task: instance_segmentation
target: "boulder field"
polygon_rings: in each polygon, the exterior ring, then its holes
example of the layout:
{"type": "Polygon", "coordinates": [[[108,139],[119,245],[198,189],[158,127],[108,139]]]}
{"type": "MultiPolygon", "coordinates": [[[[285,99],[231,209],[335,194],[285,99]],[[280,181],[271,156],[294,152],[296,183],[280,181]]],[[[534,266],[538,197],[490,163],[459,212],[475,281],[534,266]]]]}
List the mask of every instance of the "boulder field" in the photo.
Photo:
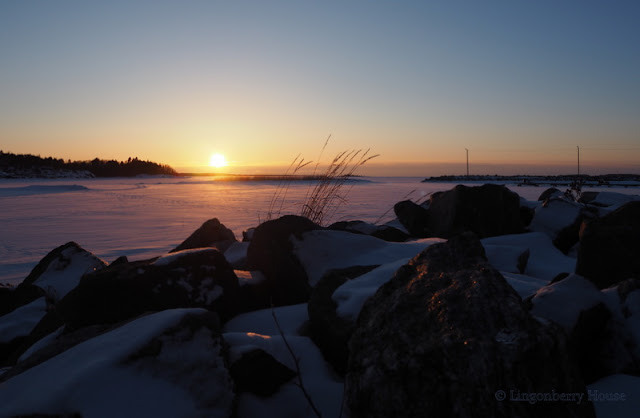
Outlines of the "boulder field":
{"type": "Polygon", "coordinates": [[[476,187],[459,186],[434,195],[422,205],[406,200],[395,205],[396,221],[379,226],[355,220],[324,227],[298,216],[288,215],[261,224],[244,233],[242,242],[216,218],[207,221],[172,251],[147,260],[118,259],[109,264],[71,241],[47,254],[18,287],[0,286],[0,416],[177,416],[232,417],[312,416],[582,417],[634,416],[640,405],[640,199],[606,192],[584,194],[579,200],[550,188],[535,202],[526,201],[503,186],[485,185],[476,187]]]}

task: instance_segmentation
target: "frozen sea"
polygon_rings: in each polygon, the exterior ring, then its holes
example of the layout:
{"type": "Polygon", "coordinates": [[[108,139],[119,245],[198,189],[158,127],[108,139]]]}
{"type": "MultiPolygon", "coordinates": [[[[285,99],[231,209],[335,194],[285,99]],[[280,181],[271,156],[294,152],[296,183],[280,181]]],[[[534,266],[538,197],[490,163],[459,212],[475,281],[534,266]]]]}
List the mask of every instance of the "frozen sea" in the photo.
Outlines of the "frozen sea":
{"type": "MultiPolygon", "coordinates": [[[[276,193],[286,191],[286,197],[282,205],[278,200],[272,215],[296,214],[300,212],[300,205],[313,183],[308,181],[297,181],[284,184],[278,181],[222,181],[209,177],[139,177],[108,179],[49,179],[0,180],[0,283],[18,284],[49,251],[69,241],[74,241],[108,262],[122,255],[134,260],[158,256],[177,246],[206,220],[216,217],[241,239],[242,231],[255,226],[267,218],[271,202],[276,193]]],[[[392,208],[397,201],[408,199],[419,201],[434,192],[453,188],[454,183],[421,183],[422,177],[364,177],[345,185],[346,201],[330,219],[325,220],[326,224],[342,220],[358,220],[381,223],[391,220],[394,216],[392,208]]],[[[528,200],[536,200],[545,187],[507,186],[528,200]]],[[[638,188],[607,188],[602,190],[633,194],[638,193],[638,188]]]]}

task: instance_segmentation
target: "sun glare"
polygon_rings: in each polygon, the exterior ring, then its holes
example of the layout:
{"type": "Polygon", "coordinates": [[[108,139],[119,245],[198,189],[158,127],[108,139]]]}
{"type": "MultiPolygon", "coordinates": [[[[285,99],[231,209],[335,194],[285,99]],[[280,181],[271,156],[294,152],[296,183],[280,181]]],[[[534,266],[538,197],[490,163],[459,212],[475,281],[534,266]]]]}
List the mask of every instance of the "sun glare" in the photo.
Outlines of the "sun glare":
{"type": "Polygon", "coordinates": [[[211,155],[210,159],[209,164],[212,167],[219,168],[227,166],[227,163],[225,158],[224,155],[217,153],[211,155]]]}

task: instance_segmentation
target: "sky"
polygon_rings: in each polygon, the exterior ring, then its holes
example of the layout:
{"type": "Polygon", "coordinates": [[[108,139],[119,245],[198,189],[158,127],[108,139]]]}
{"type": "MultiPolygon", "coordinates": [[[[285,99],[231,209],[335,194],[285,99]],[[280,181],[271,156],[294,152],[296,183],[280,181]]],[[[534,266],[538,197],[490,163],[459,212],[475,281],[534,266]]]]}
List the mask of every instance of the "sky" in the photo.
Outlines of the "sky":
{"type": "Polygon", "coordinates": [[[307,161],[327,161],[339,151],[363,149],[380,155],[360,168],[362,175],[414,175],[465,174],[467,150],[471,174],[575,174],[579,148],[582,173],[640,172],[640,2],[611,0],[470,1],[333,1],[215,1],[64,1],[4,0],[0,2],[0,150],[75,160],[140,158],[168,164],[182,172],[215,171],[250,174],[282,172],[299,155],[307,161]],[[223,154],[228,167],[208,167],[212,154],[223,154]],[[329,134],[329,146],[321,152],[329,134]]]}

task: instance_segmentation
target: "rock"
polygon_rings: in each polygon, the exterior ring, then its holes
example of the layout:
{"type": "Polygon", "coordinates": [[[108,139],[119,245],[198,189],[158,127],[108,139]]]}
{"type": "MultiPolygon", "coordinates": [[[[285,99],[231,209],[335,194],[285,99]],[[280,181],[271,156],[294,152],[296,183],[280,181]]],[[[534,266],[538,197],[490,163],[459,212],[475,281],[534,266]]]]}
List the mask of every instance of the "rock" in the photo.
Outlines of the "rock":
{"type": "Polygon", "coordinates": [[[266,397],[270,396],[276,393],[282,385],[290,380],[297,375],[297,373],[281,363],[268,353],[260,349],[253,349],[242,354],[240,358],[231,364],[230,369],[230,373],[234,381],[237,392],[249,392],[259,396],[266,397]]]}
{"type": "Polygon", "coordinates": [[[219,222],[218,218],[214,218],[207,221],[176,248],[170,251],[171,253],[184,250],[191,249],[209,247],[214,247],[223,253],[236,239],[234,233],[219,222]]]}
{"type": "Polygon", "coordinates": [[[390,242],[403,242],[409,239],[409,235],[394,227],[385,225],[381,225],[381,226],[368,223],[361,221],[341,221],[331,225],[326,229],[344,231],[368,235],[390,242]]]}
{"type": "Polygon", "coordinates": [[[17,290],[33,285],[42,289],[49,297],[55,301],[60,300],[77,285],[84,274],[94,272],[105,267],[106,263],[100,259],[84,249],[74,242],[69,242],[49,252],[41,261],[40,261],[23,282],[19,285],[17,290]]]}
{"type": "Polygon", "coordinates": [[[117,258],[109,265],[111,266],[123,264],[125,264],[129,262],[128,258],[125,256],[121,256],[117,258]]]}
{"type": "Polygon", "coordinates": [[[348,354],[348,342],[355,328],[355,322],[341,317],[336,312],[337,304],[332,298],[334,291],[348,280],[359,276],[372,270],[377,266],[355,266],[349,268],[333,270],[324,275],[314,288],[308,304],[308,310],[310,325],[309,329],[311,338],[321,351],[325,359],[339,375],[344,376],[347,368],[348,354]]]}
{"type": "Polygon", "coordinates": [[[20,307],[28,304],[39,298],[44,296],[44,291],[39,287],[32,285],[23,285],[18,287],[8,286],[4,286],[0,287],[0,317],[9,313],[20,307]]]}
{"type": "Polygon", "coordinates": [[[250,228],[242,232],[243,242],[248,242],[252,240],[256,228],[250,228]]]}
{"type": "Polygon", "coordinates": [[[524,251],[518,256],[517,261],[517,268],[520,274],[524,274],[530,255],[530,249],[527,249],[524,251]]]}
{"type": "Polygon", "coordinates": [[[163,311],[141,317],[78,344],[58,355],[4,381],[0,395],[3,416],[39,416],[44,413],[51,414],[76,412],[83,416],[98,416],[106,414],[111,416],[189,416],[232,417],[235,395],[224,355],[225,345],[221,335],[220,323],[216,315],[201,309],[178,309],[163,311]]]}
{"type": "Polygon", "coordinates": [[[613,285],[628,278],[640,278],[640,227],[640,201],[628,203],[601,218],[582,223],[580,234],[580,245],[577,258],[576,273],[588,278],[598,287],[602,289],[613,285]]]}
{"type": "Polygon", "coordinates": [[[633,292],[640,289],[640,279],[628,279],[621,282],[617,283],[616,287],[618,295],[619,295],[621,302],[625,302],[628,296],[633,292]]]}
{"type": "Polygon", "coordinates": [[[599,192],[595,191],[585,191],[583,192],[582,192],[579,199],[578,198],[578,202],[586,204],[590,204],[594,202],[597,199],[599,192]]]}
{"type": "Polygon", "coordinates": [[[46,315],[47,304],[45,297],[41,297],[29,303],[16,309],[0,318],[0,366],[8,365],[13,363],[13,353],[21,347],[26,341],[28,336],[40,321],[46,315]]]}
{"type": "Polygon", "coordinates": [[[520,206],[519,210],[521,222],[524,227],[528,227],[531,223],[535,215],[535,210],[536,209],[525,206],[520,206]]]}
{"type": "Polygon", "coordinates": [[[445,417],[449,416],[536,417],[595,416],[592,403],[544,402],[533,404],[505,399],[513,393],[550,393],[554,391],[585,393],[585,387],[567,352],[566,337],[553,324],[543,325],[530,316],[520,298],[499,273],[488,264],[481,243],[470,234],[450,238],[447,243],[433,245],[398,270],[392,280],[383,286],[367,302],[358,319],[358,326],[350,342],[350,353],[345,392],[351,416],[384,417],[394,416],[413,417],[432,416],[445,417]]]}
{"type": "Polygon", "coordinates": [[[400,222],[407,230],[411,236],[424,238],[432,236],[432,235],[428,228],[428,219],[429,213],[427,209],[409,200],[405,200],[397,203],[394,206],[394,211],[400,222]]]}
{"type": "MultiPolygon", "coordinates": [[[[625,372],[637,374],[638,370],[631,348],[631,339],[620,312],[615,316],[606,302],[604,294],[589,281],[575,274],[573,274],[561,280],[540,289],[532,299],[531,313],[537,317],[552,321],[560,325],[569,337],[569,347],[572,358],[576,360],[583,380],[588,384],[610,375],[625,372]]],[[[615,309],[620,311],[619,302],[615,309]]]]}
{"type": "Polygon", "coordinates": [[[247,255],[249,243],[247,242],[235,242],[225,250],[224,255],[227,260],[231,266],[235,269],[245,270],[249,268],[248,259],[247,255]]]}
{"type": "Polygon", "coordinates": [[[464,231],[472,231],[481,238],[502,235],[520,233],[524,231],[520,214],[520,199],[518,195],[504,186],[489,184],[476,187],[468,187],[460,184],[451,190],[432,196],[429,205],[427,221],[427,229],[435,236],[448,238],[464,231]]]}
{"type": "Polygon", "coordinates": [[[538,201],[543,201],[543,202],[553,197],[556,197],[563,196],[563,192],[562,192],[558,189],[554,187],[552,187],[547,189],[539,196],[538,201]]]}
{"type": "Polygon", "coordinates": [[[222,254],[211,248],[179,251],[157,259],[130,263],[107,268],[85,276],[77,287],[59,303],[58,309],[68,327],[73,329],[94,324],[111,324],[135,317],[145,312],[176,308],[201,307],[217,312],[223,320],[227,320],[238,312],[238,279],[222,254]]]}
{"type": "Polygon", "coordinates": [[[596,215],[591,209],[564,197],[552,197],[545,200],[544,204],[540,205],[536,208],[535,215],[529,227],[533,231],[543,232],[553,240],[553,244],[561,251],[567,255],[573,246],[578,243],[580,226],[585,219],[589,219],[596,215]]]}
{"type": "Polygon", "coordinates": [[[308,301],[311,290],[306,272],[293,252],[292,236],[299,238],[303,232],[320,229],[318,225],[306,218],[292,215],[287,215],[275,220],[265,222],[256,228],[247,252],[250,269],[260,270],[266,277],[263,296],[264,306],[268,307],[272,303],[277,306],[296,304],[308,301]]]}

